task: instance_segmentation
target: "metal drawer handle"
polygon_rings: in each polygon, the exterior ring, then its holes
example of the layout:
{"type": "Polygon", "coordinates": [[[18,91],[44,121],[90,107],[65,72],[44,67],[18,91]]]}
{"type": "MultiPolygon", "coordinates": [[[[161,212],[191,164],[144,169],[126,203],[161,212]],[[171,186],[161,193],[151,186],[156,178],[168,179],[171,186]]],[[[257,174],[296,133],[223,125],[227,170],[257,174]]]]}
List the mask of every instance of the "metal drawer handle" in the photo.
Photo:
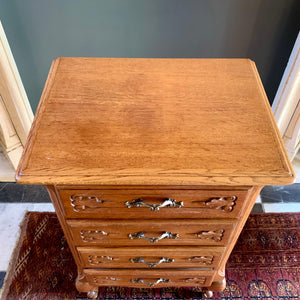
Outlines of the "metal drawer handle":
{"type": "Polygon", "coordinates": [[[170,263],[174,262],[174,259],[166,258],[167,257],[162,257],[159,261],[155,263],[151,262],[146,262],[142,257],[138,257],[133,259],[131,257],[130,261],[133,263],[143,263],[147,265],[147,266],[151,268],[155,267],[160,264],[163,263],[170,263]]]}
{"type": "Polygon", "coordinates": [[[179,236],[179,234],[173,234],[169,232],[165,232],[161,234],[161,236],[155,238],[153,237],[148,237],[142,232],[137,232],[139,233],[129,234],[128,233],[128,237],[131,239],[139,239],[143,238],[148,239],[151,243],[155,243],[162,239],[177,239],[179,236]]]}
{"type": "Polygon", "coordinates": [[[142,283],[150,287],[152,287],[156,285],[161,282],[167,283],[171,281],[170,279],[159,278],[157,281],[152,283],[144,281],[142,278],[137,278],[139,279],[131,279],[131,282],[134,283],[142,283]]]}
{"type": "Polygon", "coordinates": [[[152,205],[145,202],[141,199],[140,198],[138,199],[132,200],[132,202],[127,201],[127,202],[124,203],[127,208],[136,207],[146,207],[151,208],[149,209],[153,211],[157,211],[161,208],[166,207],[174,207],[179,208],[183,206],[183,202],[181,201],[177,203],[176,204],[176,200],[168,198],[163,203],[156,205],[158,204],[152,204],[152,205]]]}

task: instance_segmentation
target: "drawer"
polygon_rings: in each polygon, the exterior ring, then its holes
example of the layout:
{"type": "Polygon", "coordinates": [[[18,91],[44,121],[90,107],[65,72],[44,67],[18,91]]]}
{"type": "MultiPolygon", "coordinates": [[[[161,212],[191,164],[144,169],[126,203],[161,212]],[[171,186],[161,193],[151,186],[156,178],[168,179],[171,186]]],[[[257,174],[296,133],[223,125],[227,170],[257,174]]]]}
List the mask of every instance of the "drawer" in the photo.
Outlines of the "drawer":
{"type": "Polygon", "coordinates": [[[122,270],[124,269],[106,270],[84,269],[84,273],[87,277],[88,282],[92,285],[103,286],[121,286],[142,288],[163,287],[168,287],[181,286],[188,287],[190,286],[195,287],[210,286],[212,282],[215,271],[184,270],[174,270],[174,271],[166,269],[154,270],[136,270],[132,269],[122,270]]]}
{"type": "Polygon", "coordinates": [[[224,251],[224,247],[190,247],[192,246],[180,247],[163,246],[154,248],[149,247],[111,248],[79,247],[77,249],[85,268],[147,268],[151,269],[166,268],[196,268],[210,270],[216,269],[218,266],[224,251]]]}
{"type": "Polygon", "coordinates": [[[169,218],[197,218],[201,217],[218,218],[235,218],[239,216],[242,207],[250,189],[238,190],[150,190],[136,190],[58,190],[60,194],[67,218],[101,218],[109,216],[111,218],[160,218],[164,217],[169,218]]]}
{"type": "Polygon", "coordinates": [[[138,245],[140,246],[155,245],[226,245],[232,234],[235,226],[234,222],[230,220],[213,220],[209,219],[205,220],[167,220],[162,220],[107,220],[66,220],[69,226],[76,246],[87,245],[118,246],[133,246],[138,245]]]}

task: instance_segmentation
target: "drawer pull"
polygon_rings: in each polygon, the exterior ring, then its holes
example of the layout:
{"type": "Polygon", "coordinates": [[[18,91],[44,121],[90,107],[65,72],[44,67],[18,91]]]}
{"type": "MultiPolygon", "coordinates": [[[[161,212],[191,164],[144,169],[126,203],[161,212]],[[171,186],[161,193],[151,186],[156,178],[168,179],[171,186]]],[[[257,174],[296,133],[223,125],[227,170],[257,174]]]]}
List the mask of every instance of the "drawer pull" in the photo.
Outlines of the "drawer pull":
{"type": "Polygon", "coordinates": [[[150,287],[151,287],[155,286],[161,282],[167,283],[171,281],[170,279],[159,278],[158,280],[152,283],[144,281],[142,278],[137,278],[139,279],[131,279],[131,282],[134,283],[142,283],[150,287]]]}
{"type": "Polygon", "coordinates": [[[154,263],[150,262],[146,262],[142,257],[138,257],[133,259],[131,257],[130,261],[133,263],[143,263],[147,265],[147,266],[151,268],[155,267],[160,264],[163,263],[170,263],[174,262],[174,259],[170,259],[165,257],[162,257],[158,262],[154,263]]]}
{"type": "Polygon", "coordinates": [[[137,232],[139,233],[130,234],[127,236],[131,239],[139,239],[143,238],[148,239],[151,243],[155,243],[162,239],[177,239],[179,236],[179,234],[173,234],[169,232],[165,232],[160,236],[155,238],[153,237],[148,237],[142,232],[137,232]]]}
{"type": "Polygon", "coordinates": [[[151,208],[149,209],[153,211],[157,211],[161,208],[166,207],[172,207],[179,208],[183,206],[183,202],[181,201],[177,203],[175,202],[177,201],[169,198],[167,199],[162,203],[157,205],[158,204],[152,204],[152,205],[145,202],[141,199],[140,198],[138,199],[132,200],[132,202],[127,201],[127,202],[124,203],[127,208],[136,207],[146,207],[151,208]]]}

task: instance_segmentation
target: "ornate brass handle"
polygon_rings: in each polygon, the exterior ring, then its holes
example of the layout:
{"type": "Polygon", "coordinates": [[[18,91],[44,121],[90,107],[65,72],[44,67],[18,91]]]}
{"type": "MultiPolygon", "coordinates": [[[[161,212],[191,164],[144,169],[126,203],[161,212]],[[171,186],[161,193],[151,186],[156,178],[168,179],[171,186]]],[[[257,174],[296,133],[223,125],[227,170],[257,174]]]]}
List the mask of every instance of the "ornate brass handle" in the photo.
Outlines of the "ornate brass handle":
{"type": "Polygon", "coordinates": [[[174,259],[166,258],[167,257],[162,257],[159,261],[155,263],[151,262],[147,262],[141,257],[137,257],[133,259],[131,257],[130,261],[133,263],[143,263],[147,265],[147,266],[151,268],[155,267],[160,264],[163,263],[170,263],[174,262],[174,259]]]}
{"type": "Polygon", "coordinates": [[[147,282],[142,279],[143,278],[139,278],[137,279],[131,279],[131,282],[134,283],[142,283],[150,287],[152,287],[156,285],[161,282],[163,282],[167,283],[171,281],[170,279],[159,278],[158,280],[152,283],[147,282]]]}
{"type": "Polygon", "coordinates": [[[165,232],[161,234],[161,236],[155,238],[153,237],[148,237],[142,232],[137,232],[139,233],[129,234],[128,233],[128,237],[131,239],[139,239],[143,238],[147,239],[152,243],[153,243],[157,242],[162,239],[177,239],[179,236],[179,234],[173,234],[169,232],[165,232]]]}
{"type": "Polygon", "coordinates": [[[151,208],[149,209],[153,211],[157,211],[161,208],[166,207],[174,207],[179,208],[183,206],[183,202],[181,201],[177,203],[175,202],[177,201],[169,198],[163,201],[163,203],[156,205],[157,204],[152,204],[152,205],[145,202],[141,199],[140,198],[138,199],[132,200],[132,202],[127,201],[127,202],[124,203],[127,208],[136,207],[146,207],[151,208]]]}

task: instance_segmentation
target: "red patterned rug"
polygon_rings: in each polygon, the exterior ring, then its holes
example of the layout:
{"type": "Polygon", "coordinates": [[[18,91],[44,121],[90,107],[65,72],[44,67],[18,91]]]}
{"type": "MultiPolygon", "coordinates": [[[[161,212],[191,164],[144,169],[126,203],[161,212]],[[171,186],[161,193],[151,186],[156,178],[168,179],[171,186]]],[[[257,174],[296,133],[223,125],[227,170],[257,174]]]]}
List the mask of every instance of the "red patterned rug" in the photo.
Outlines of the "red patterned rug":
{"type": "MultiPolygon", "coordinates": [[[[227,286],[224,292],[214,293],[214,299],[220,300],[235,299],[300,299],[300,213],[294,214],[255,214],[250,216],[242,233],[227,264],[226,272],[227,286]]],[[[85,295],[77,292],[74,284],[76,276],[76,267],[56,216],[54,213],[47,213],[27,212],[21,225],[20,237],[13,254],[2,292],[2,299],[24,300],[59,299],[85,299],[85,295]]],[[[198,289],[178,288],[145,289],[129,288],[107,288],[99,288],[99,299],[156,299],[199,299],[198,289]]]]}

